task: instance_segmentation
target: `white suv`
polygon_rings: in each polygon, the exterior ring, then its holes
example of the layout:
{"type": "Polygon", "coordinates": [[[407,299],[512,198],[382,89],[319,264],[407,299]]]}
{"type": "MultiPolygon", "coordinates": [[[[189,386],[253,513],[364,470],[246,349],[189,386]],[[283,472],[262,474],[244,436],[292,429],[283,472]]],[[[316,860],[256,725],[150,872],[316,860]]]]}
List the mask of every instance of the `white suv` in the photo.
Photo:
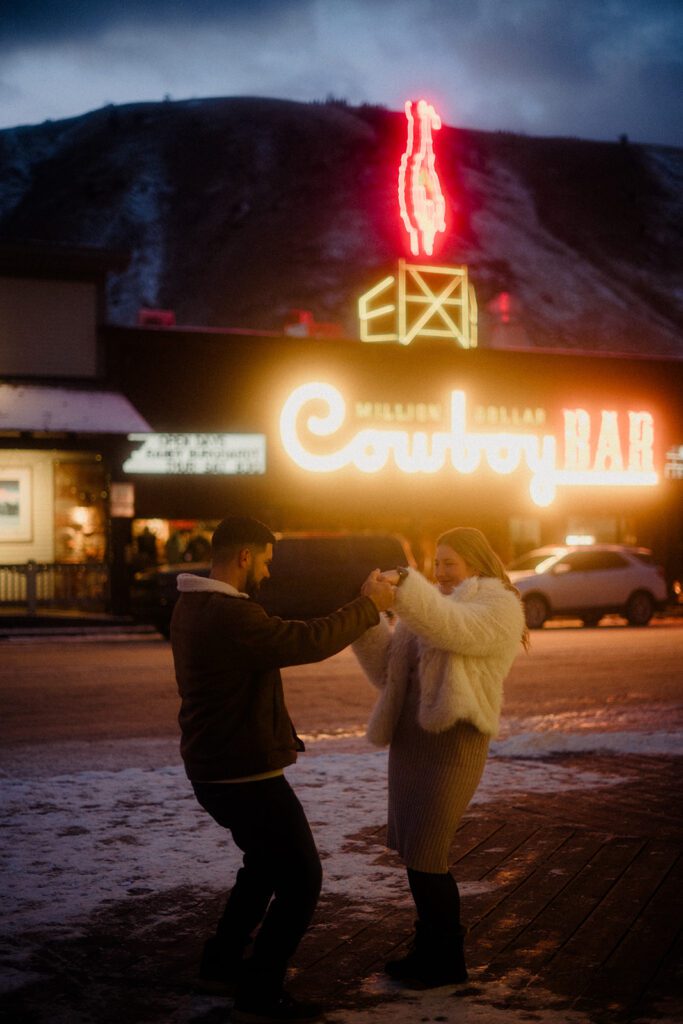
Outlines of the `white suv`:
{"type": "Polygon", "coordinates": [[[667,587],[663,568],[655,564],[650,550],[645,548],[603,544],[576,546],[555,546],[536,549],[519,558],[508,567],[509,578],[519,590],[524,602],[527,624],[531,629],[541,628],[546,620],[553,617],[579,617],[587,627],[596,625],[605,613],[618,613],[626,617],[631,626],[646,626],[656,609],[663,607],[667,600],[667,587]]]}

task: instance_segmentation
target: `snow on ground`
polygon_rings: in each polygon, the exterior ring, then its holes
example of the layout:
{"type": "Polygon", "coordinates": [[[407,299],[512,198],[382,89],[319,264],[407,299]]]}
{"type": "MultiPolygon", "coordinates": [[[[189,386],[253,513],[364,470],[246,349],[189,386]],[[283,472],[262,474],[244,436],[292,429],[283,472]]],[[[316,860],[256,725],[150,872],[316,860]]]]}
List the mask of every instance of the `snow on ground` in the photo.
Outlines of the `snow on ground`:
{"type": "Polygon", "coordinates": [[[563,1007],[552,1008],[559,1001],[552,993],[535,990],[533,1007],[519,1006],[519,994],[504,981],[481,983],[476,977],[476,972],[472,972],[472,984],[455,991],[452,986],[417,993],[381,980],[376,976],[367,979],[362,989],[373,994],[386,993],[392,1001],[366,1009],[327,1014],[328,1024],[414,1024],[418,1021],[456,1021],[460,1024],[527,1024],[531,1020],[541,1020],[533,1011],[543,1004],[542,1024],[589,1024],[590,1017],[563,1007]]]}
{"type": "MultiPolygon", "coordinates": [[[[187,885],[221,889],[228,884],[239,864],[239,850],[197,805],[180,765],[129,767],[118,770],[87,770],[4,778],[0,821],[6,841],[0,855],[0,882],[4,894],[5,930],[16,933],[26,929],[77,922],[101,906],[126,898],[187,885]]],[[[324,860],[326,892],[367,900],[369,914],[374,903],[406,899],[401,870],[367,834],[385,822],[387,752],[371,750],[352,737],[349,752],[342,752],[344,740],[316,741],[310,753],[286,772],[308,813],[324,860]]],[[[596,750],[667,754],[681,752],[679,738],[675,734],[543,735],[531,733],[514,736],[495,744],[474,804],[484,804],[515,792],[532,793],[570,791],[598,785],[619,785],[624,779],[538,759],[551,753],[596,750]]],[[[118,763],[130,764],[124,741],[120,742],[118,763]]]]}
{"type": "Polygon", "coordinates": [[[578,753],[624,753],[649,756],[670,756],[683,754],[683,735],[679,732],[669,732],[645,733],[634,731],[630,732],[586,733],[582,734],[526,732],[511,736],[492,745],[492,753],[500,757],[544,758],[552,755],[578,753]]]}
{"type": "MultiPolygon", "coordinates": [[[[97,744],[65,744],[61,753],[52,745],[52,758],[34,747],[6,766],[0,809],[0,825],[6,840],[0,851],[0,885],[4,894],[4,925],[0,938],[9,952],[5,969],[0,971],[0,992],[25,984],[32,943],[17,945],[17,936],[49,931],[52,940],[81,936],[93,911],[180,887],[225,891],[240,864],[240,855],[229,837],[198,807],[177,758],[176,742],[137,739],[97,744]]],[[[400,861],[387,853],[376,830],[385,822],[387,753],[369,747],[358,731],[327,737],[309,737],[308,752],[287,773],[309,816],[323,859],[325,893],[349,897],[371,917],[378,904],[410,905],[400,861]]],[[[645,754],[681,754],[679,734],[629,731],[607,733],[530,731],[531,723],[514,723],[523,730],[494,743],[484,777],[473,801],[479,805],[512,797],[517,793],[567,792],[623,784],[624,776],[580,769],[551,757],[557,753],[600,751],[645,754]]],[[[523,1024],[543,1008],[543,1024],[589,1024],[589,1018],[559,1005],[554,995],[534,988],[531,1004],[508,986],[515,980],[489,981],[474,970],[470,985],[455,991],[450,987],[417,993],[399,988],[382,975],[372,975],[363,981],[363,994],[381,999],[380,1006],[328,1013],[329,1024],[397,1024],[456,1019],[461,1024],[523,1024]]],[[[480,890],[487,882],[461,883],[464,896],[480,890]]]]}

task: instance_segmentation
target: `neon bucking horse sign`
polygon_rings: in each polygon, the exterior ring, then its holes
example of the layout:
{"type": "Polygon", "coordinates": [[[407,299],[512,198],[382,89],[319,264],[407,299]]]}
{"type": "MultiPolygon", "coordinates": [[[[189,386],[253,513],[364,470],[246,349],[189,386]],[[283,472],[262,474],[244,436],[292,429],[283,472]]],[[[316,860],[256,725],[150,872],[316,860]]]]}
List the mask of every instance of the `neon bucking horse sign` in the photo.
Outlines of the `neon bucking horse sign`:
{"type": "Polygon", "coordinates": [[[445,231],[445,201],[436,169],[432,133],[441,128],[441,119],[433,106],[424,100],[414,101],[405,102],[405,112],[408,124],[406,149],[400,161],[398,179],[398,198],[400,214],[409,236],[411,253],[416,256],[433,254],[434,240],[437,233],[445,231]]]}
{"type": "Polygon", "coordinates": [[[421,259],[413,264],[399,258],[397,274],[388,276],[360,296],[358,306],[361,341],[366,342],[397,342],[406,346],[417,338],[451,339],[465,349],[477,346],[477,304],[474,289],[469,282],[467,266],[436,266],[427,258],[433,255],[436,234],[446,232],[445,199],[435,167],[433,132],[441,128],[441,120],[431,103],[420,100],[406,102],[404,107],[407,120],[407,143],[399,164],[398,181],[398,200],[400,215],[409,237],[411,254],[421,259]]]}

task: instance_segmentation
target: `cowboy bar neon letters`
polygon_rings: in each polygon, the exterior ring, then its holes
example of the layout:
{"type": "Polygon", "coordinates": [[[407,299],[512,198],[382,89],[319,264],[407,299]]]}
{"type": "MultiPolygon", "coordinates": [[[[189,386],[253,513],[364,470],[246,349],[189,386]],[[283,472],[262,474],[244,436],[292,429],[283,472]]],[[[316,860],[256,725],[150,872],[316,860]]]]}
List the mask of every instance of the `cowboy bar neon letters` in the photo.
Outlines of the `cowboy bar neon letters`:
{"type": "Polygon", "coordinates": [[[407,473],[435,473],[450,465],[457,473],[470,474],[477,470],[484,460],[493,471],[500,474],[510,474],[525,465],[531,474],[529,491],[533,502],[543,507],[553,503],[558,486],[654,486],[658,481],[653,458],[654,424],[652,415],[646,411],[627,411],[628,440],[624,456],[619,430],[619,413],[609,410],[601,410],[596,442],[591,441],[591,415],[584,409],[563,410],[564,432],[564,465],[558,465],[558,442],[552,434],[498,432],[470,432],[467,428],[467,397],[465,391],[453,390],[450,394],[450,426],[448,430],[431,432],[373,428],[363,428],[341,446],[324,454],[310,452],[300,434],[299,419],[311,401],[324,408],[322,415],[310,412],[304,423],[310,435],[333,439],[346,422],[346,404],[340,392],[329,383],[311,382],[296,388],[284,403],[280,418],[280,434],[285,451],[297,465],[308,471],[330,473],[352,465],[364,473],[377,473],[392,460],[399,469],[407,473]]]}

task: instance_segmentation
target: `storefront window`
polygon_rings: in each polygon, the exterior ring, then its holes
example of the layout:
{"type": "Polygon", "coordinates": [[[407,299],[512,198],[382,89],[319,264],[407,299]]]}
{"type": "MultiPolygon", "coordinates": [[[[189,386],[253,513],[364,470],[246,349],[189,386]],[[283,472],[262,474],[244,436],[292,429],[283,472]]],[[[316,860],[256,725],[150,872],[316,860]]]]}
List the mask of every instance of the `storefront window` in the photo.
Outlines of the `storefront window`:
{"type": "Polygon", "coordinates": [[[106,553],[106,489],[104,468],[101,461],[71,461],[54,463],[54,499],[55,563],[104,562],[106,553]]]}
{"type": "Polygon", "coordinates": [[[134,570],[139,571],[159,563],[177,564],[183,562],[200,563],[209,561],[211,552],[211,537],[218,521],[156,519],[135,519],[133,523],[133,537],[131,561],[134,570]]]}

